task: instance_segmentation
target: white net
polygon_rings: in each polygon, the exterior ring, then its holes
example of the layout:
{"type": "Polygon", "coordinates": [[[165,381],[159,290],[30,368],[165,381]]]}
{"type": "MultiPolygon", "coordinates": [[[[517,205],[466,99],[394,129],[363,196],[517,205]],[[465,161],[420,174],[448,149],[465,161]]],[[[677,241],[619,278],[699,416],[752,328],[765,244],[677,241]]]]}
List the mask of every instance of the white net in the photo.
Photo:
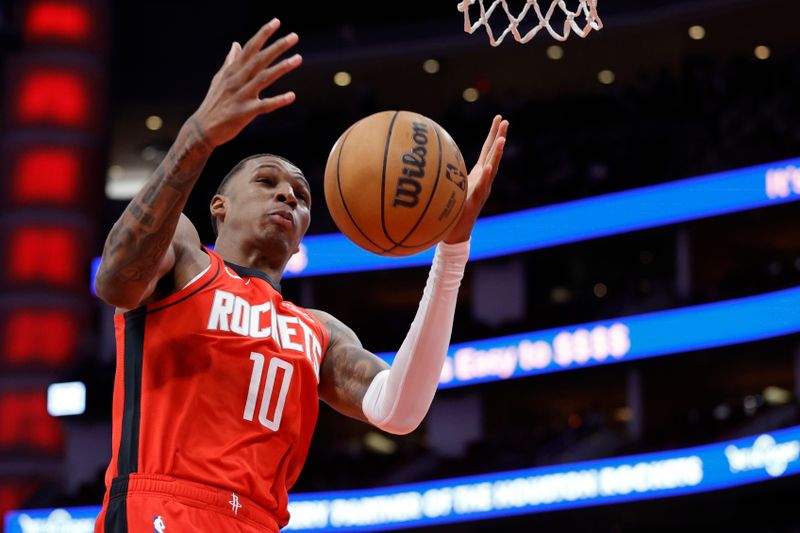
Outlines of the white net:
{"type": "Polygon", "coordinates": [[[481,25],[485,28],[492,46],[498,46],[509,33],[519,42],[525,44],[544,28],[554,38],[560,41],[566,40],[571,31],[583,38],[593,30],[602,29],[603,25],[597,13],[597,0],[578,0],[578,8],[574,11],[569,11],[564,0],[524,0],[525,4],[518,15],[512,14],[506,0],[463,0],[458,5],[458,10],[464,13],[464,30],[472,35],[481,25]],[[496,39],[490,23],[490,17],[500,7],[508,21],[508,25],[496,39]],[[538,24],[523,34],[520,31],[520,24],[530,11],[534,12],[538,18],[538,24]],[[479,4],[479,18],[473,24],[470,20],[470,9],[475,3],[479,4]],[[549,8],[543,12],[539,5],[539,1],[543,4],[550,3],[549,8]],[[563,27],[560,33],[551,24],[561,25],[563,16],[563,27]],[[489,5],[488,10],[484,5],[484,1],[489,5]],[[558,20],[552,19],[556,14],[558,20]]]}

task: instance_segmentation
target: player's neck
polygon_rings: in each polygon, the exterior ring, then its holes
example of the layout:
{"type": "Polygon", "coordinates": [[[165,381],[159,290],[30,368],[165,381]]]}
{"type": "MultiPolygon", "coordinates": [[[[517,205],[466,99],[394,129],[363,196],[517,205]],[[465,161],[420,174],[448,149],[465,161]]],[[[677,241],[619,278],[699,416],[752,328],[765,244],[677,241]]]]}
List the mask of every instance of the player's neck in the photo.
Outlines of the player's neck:
{"type": "Polygon", "coordinates": [[[217,238],[214,248],[215,253],[224,260],[241,266],[258,270],[264,273],[276,282],[280,282],[287,260],[281,258],[277,258],[275,253],[268,254],[264,253],[262,248],[251,246],[228,239],[217,238]]]}

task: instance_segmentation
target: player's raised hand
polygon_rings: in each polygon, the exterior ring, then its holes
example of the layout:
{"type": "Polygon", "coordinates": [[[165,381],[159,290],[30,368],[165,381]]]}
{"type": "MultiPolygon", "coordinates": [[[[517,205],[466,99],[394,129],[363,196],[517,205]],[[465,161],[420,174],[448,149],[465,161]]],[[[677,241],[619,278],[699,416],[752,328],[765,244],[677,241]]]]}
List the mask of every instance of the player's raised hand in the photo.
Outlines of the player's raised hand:
{"type": "Polygon", "coordinates": [[[276,32],[280,26],[278,19],[274,19],[262,27],[243,47],[234,41],[221,69],[214,75],[207,95],[193,116],[195,123],[213,148],[232,139],[257,116],[291,104],[296,97],[292,91],[270,97],[261,98],[259,93],[302,63],[302,56],[296,54],[277,62],[278,58],[298,42],[297,34],[291,33],[274,41],[265,48],[265,44],[276,32]]]}
{"type": "Polygon", "coordinates": [[[496,175],[505,145],[509,122],[498,115],[494,118],[488,135],[476,164],[470,172],[468,178],[468,188],[464,208],[457,222],[444,238],[445,243],[454,243],[466,241],[470,236],[478,216],[490,194],[492,184],[496,175]]]}

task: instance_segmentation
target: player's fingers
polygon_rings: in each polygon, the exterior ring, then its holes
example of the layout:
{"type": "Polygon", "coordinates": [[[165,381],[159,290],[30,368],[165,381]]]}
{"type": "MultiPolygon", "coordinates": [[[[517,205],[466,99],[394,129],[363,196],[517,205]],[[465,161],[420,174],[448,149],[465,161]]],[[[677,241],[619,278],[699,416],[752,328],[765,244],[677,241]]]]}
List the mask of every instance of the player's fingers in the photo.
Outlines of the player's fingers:
{"type": "Polygon", "coordinates": [[[506,140],[504,129],[507,130],[507,121],[505,125],[501,124],[498,130],[498,133],[493,144],[486,157],[486,162],[492,165],[496,169],[498,168],[500,160],[502,156],[506,140]]]}
{"type": "MultiPolygon", "coordinates": [[[[237,47],[238,43],[233,42],[224,62],[224,67],[228,66],[235,60],[237,53],[237,47]]],[[[239,52],[241,49],[239,46],[239,52]]]]}
{"type": "Polygon", "coordinates": [[[484,143],[480,153],[479,160],[480,163],[484,162],[488,154],[494,143],[495,138],[496,138],[500,123],[502,119],[500,115],[496,115],[493,120],[490,129],[490,131],[484,143]]]}
{"type": "Polygon", "coordinates": [[[478,205],[478,210],[480,210],[486,201],[490,193],[495,173],[494,171],[495,167],[488,163],[483,168],[480,182],[478,185],[477,197],[478,205]]]}
{"type": "Polygon", "coordinates": [[[506,139],[509,123],[507,120],[502,120],[499,125],[491,146],[490,153],[494,150],[497,145],[497,141],[500,139],[506,139]]]}
{"type": "Polygon", "coordinates": [[[504,119],[498,115],[498,121],[497,130],[495,134],[495,141],[499,137],[505,136],[509,124],[508,120],[504,119]]]}
{"type": "Polygon", "coordinates": [[[296,97],[294,91],[290,91],[274,97],[272,97],[259,100],[253,104],[253,112],[257,115],[268,113],[289,105],[295,101],[296,97]]]}
{"type": "Polygon", "coordinates": [[[503,120],[500,124],[498,130],[498,137],[507,137],[507,135],[508,129],[510,124],[508,120],[503,120]]]}
{"type": "Polygon", "coordinates": [[[246,71],[250,73],[258,72],[274,62],[278,57],[298,43],[300,37],[293,32],[276,41],[266,48],[257,53],[247,64],[246,71]]]}
{"type": "Polygon", "coordinates": [[[500,137],[497,141],[495,146],[494,151],[490,160],[490,164],[494,167],[495,170],[499,168],[499,164],[503,154],[506,141],[506,137],[500,137]]]}
{"type": "Polygon", "coordinates": [[[263,47],[265,42],[275,33],[280,26],[280,22],[277,18],[273,18],[272,20],[262,26],[254,36],[249,39],[243,48],[242,51],[243,56],[247,58],[255,54],[263,47]]]}
{"type": "Polygon", "coordinates": [[[283,76],[296,68],[302,64],[302,56],[296,54],[269,68],[263,70],[249,81],[244,88],[245,94],[257,94],[283,76]]]}
{"type": "Polygon", "coordinates": [[[495,141],[493,146],[496,148],[498,141],[502,140],[504,144],[507,138],[507,133],[509,125],[508,121],[504,121],[499,125],[497,136],[495,137],[495,141]]]}
{"type": "Polygon", "coordinates": [[[234,43],[232,43],[228,53],[227,53],[226,57],[224,61],[224,66],[225,66],[229,65],[232,61],[234,49],[234,43]]]}
{"type": "Polygon", "coordinates": [[[228,52],[224,60],[223,64],[220,68],[215,74],[213,80],[218,80],[223,74],[223,73],[229,66],[233,62],[235,55],[235,44],[237,43],[232,43],[231,47],[228,52]]]}
{"type": "Polygon", "coordinates": [[[489,132],[483,146],[482,147],[480,157],[485,159],[487,157],[488,153],[493,145],[496,138],[499,126],[501,119],[500,115],[496,115],[493,119],[489,132]]]}

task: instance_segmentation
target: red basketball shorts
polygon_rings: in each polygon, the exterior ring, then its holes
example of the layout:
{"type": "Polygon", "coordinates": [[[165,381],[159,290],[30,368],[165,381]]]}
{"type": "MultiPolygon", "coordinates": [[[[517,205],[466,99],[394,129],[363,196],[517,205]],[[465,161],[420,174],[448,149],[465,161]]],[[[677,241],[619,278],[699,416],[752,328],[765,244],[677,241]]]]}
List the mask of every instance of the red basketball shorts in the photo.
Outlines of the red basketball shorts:
{"type": "Polygon", "coordinates": [[[125,478],[118,478],[113,481],[111,490],[96,523],[95,533],[187,533],[191,532],[228,533],[279,533],[278,523],[271,514],[248,499],[235,493],[200,484],[159,475],[133,474],[125,478]]]}

